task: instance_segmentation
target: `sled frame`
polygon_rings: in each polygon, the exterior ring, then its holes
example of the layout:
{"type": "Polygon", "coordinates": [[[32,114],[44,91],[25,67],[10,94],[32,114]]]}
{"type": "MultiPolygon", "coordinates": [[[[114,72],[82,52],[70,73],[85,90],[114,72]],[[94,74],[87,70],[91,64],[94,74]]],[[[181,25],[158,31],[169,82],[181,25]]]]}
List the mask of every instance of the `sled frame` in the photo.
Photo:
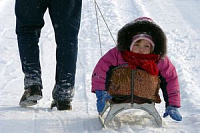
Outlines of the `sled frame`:
{"type": "Polygon", "coordinates": [[[103,111],[99,114],[99,118],[104,128],[107,128],[108,123],[113,119],[113,117],[122,111],[129,109],[139,109],[143,110],[147,112],[152,116],[154,117],[156,122],[159,127],[162,127],[162,119],[159,114],[155,107],[155,103],[153,102],[149,104],[149,103],[138,104],[136,103],[122,103],[118,104],[110,103],[108,100],[103,111]],[[106,112],[109,107],[109,112],[108,110],[107,116],[105,112],[106,112]]]}

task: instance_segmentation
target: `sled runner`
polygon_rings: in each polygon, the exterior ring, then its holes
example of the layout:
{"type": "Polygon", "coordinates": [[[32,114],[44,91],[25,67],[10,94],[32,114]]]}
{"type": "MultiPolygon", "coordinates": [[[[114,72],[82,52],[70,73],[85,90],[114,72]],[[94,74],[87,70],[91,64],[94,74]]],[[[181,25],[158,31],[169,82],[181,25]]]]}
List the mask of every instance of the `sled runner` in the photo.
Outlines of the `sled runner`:
{"type": "Polygon", "coordinates": [[[143,110],[147,112],[154,117],[156,122],[158,126],[162,126],[162,120],[158,112],[155,107],[155,103],[159,103],[161,102],[159,94],[158,95],[159,91],[160,85],[159,87],[160,81],[158,77],[159,76],[152,75],[143,70],[139,69],[132,69],[127,66],[118,66],[118,67],[111,69],[107,74],[106,84],[106,88],[108,92],[113,98],[110,100],[108,100],[104,109],[99,116],[100,120],[105,128],[110,121],[111,121],[113,117],[122,111],[128,109],[139,109],[143,110]],[[109,109],[108,113],[104,113],[108,110],[109,109]]]}

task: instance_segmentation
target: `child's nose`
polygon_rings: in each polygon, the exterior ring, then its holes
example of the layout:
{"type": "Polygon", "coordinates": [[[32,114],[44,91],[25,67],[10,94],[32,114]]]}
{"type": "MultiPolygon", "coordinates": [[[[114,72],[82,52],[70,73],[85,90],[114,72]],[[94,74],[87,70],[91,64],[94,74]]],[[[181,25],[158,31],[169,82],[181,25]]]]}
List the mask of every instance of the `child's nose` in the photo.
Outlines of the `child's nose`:
{"type": "Polygon", "coordinates": [[[140,49],[139,47],[140,51],[144,51],[144,47],[140,47],[140,49]]]}
{"type": "Polygon", "coordinates": [[[139,53],[143,54],[145,50],[144,47],[140,47],[139,49],[139,53]]]}

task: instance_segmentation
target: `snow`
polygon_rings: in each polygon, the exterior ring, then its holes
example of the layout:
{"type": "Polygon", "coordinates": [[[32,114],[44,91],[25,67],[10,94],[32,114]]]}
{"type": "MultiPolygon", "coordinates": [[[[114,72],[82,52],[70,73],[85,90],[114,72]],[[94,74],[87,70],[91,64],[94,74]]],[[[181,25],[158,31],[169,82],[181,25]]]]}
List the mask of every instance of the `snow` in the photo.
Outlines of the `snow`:
{"type": "MultiPolygon", "coordinates": [[[[0,29],[0,109],[0,132],[3,133],[58,133],[117,133],[121,132],[126,133],[148,133],[200,133],[200,97],[200,80],[199,76],[200,72],[200,44],[200,23],[199,19],[200,17],[200,0],[158,0],[106,0],[96,0],[113,36],[116,38],[117,31],[125,24],[141,16],[145,16],[150,17],[162,27],[166,34],[168,39],[168,55],[175,66],[176,66],[179,77],[181,94],[181,100],[182,106],[179,110],[183,117],[182,122],[177,122],[168,117],[163,119],[163,127],[158,127],[152,116],[145,112],[140,110],[127,110],[119,114],[112,120],[107,129],[103,129],[97,116],[96,103],[96,96],[91,91],[91,75],[94,67],[101,56],[101,52],[104,54],[115,45],[103,20],[99,13],[98,14],[100,28],[101,42],[101,49],[99,44],[95,12],[95,8],[93,0],[83,0],[83,6],[81,27],[79,37],[79,49],[75,90],[75,95],[72,103],[73,107],[73,111],[58,111],[55,109],[51,110],[50,106],[52,99],[51,93],[54,85],[55,73],[55,42],[54,35],[50,19],[47,11],[45,15],[45,25],[42,31],[40,42],[40,57],[42,68],[42,75],[44,88],[43,91],[43,98],[36,106],[25,108],[18,107],[19,101],[23,93],[23,76],[21,68],[15,31],[15,25],[14,0],[0,0],[0,18],[1,22],[0,29]]],[[[161,117],[165,111],[163,98],[162,103],[155,105],[161,117]]]]}

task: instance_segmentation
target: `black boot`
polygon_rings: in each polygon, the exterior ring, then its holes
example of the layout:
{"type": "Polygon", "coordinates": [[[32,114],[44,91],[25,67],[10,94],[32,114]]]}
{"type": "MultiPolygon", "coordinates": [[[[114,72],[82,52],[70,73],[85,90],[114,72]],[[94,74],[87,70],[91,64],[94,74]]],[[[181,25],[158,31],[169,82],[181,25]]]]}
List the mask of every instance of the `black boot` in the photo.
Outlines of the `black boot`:
{"type": "Polygon", "coordinates": [[[41,87],[37,85],[32,85],[34,86],[31,86],[24,91],[24,94],[23,94],[21,99],[19,105],[23,107],[36,105],[37,104],[37,100],[40,100],[42,98],[42,94],[41,87]]]}
{"type": "Polygon", "coordinates": [[[72,106],[70,101],[59,101],[53,100],[51,106],[51,110],[53,107],[57,107],[58,110],[72,110],[72,106]]]}

